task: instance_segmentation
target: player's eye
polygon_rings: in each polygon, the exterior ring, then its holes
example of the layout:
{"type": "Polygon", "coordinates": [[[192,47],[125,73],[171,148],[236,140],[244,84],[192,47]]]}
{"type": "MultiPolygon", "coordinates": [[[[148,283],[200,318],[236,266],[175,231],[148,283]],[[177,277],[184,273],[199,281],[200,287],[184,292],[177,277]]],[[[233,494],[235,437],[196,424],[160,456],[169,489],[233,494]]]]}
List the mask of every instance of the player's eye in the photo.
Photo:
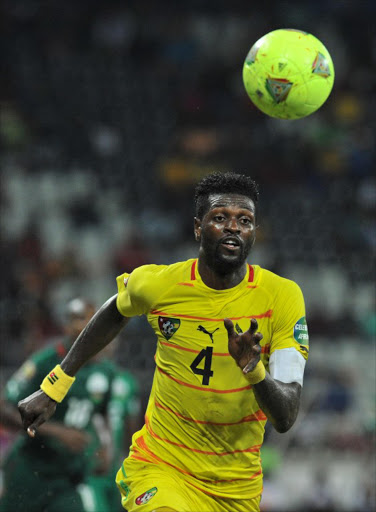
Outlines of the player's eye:
{"type": "Polygon", "coordinates": [[[251,224],[252,223],[252,219],[248,218],[249,217],[244,217],[240,219],[241,223],[247,225],[251,224]]]}
{"type": "Polygon", "coordinates": [[[220,222],[224,220],[224,216],[222,215],[216,215],[214,218],[215,221],[220,222]]]}

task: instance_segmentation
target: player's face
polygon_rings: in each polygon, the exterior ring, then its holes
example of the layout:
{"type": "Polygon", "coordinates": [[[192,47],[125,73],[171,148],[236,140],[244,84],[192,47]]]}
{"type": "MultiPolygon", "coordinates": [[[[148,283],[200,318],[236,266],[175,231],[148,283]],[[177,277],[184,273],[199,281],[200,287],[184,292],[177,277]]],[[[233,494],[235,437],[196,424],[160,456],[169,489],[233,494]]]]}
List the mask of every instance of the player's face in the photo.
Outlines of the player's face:
{"type": "Polygon", "coordinates": [[[231,272],[242,266],[246,260],[255,240],[256,227],[255,222],[255,206],[253,201],[246,196],[235,194],[213,194],[208,197],[209,207],[202,220],[195,219],[195,231],[196,239],[201,241],[200,255],[204,257],[208,265],[221,274],[231,272]]]}

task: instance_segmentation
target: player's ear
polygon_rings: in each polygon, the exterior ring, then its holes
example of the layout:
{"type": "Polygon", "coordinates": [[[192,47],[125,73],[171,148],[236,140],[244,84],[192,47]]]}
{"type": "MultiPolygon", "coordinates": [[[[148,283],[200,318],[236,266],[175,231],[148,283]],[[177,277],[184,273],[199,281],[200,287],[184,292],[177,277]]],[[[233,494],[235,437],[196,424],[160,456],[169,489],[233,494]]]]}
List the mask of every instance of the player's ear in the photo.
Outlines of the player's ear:
{"type": "Polygon", "coordinates": [[[199,218],[195,217],[194,218],[194,228],[195,240],[199,242],[201,239],[201,221],[199,218]]]}

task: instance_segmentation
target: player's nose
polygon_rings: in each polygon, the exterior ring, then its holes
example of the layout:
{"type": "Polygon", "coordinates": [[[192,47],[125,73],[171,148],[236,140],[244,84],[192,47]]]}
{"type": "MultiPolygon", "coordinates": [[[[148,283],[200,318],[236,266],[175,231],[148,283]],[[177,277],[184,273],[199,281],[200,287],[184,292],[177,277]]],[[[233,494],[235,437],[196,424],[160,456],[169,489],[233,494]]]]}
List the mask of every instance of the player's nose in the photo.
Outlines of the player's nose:
{"type": "Polygon", "coordinates": [[[234,219],[229,219],[226,223],[224,227],[224,231],[226,232],[233,233],[240,233],[241,231],[239,224],[237,220],[238,219],[232,218],[234,219]]]}

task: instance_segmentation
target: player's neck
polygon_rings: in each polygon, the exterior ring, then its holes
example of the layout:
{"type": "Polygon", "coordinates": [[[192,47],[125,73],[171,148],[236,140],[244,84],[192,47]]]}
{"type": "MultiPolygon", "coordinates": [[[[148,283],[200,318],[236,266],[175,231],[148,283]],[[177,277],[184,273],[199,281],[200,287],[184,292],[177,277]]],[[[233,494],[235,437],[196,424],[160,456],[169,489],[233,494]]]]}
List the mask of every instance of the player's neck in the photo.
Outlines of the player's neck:
{"type": "Polygon", "coordinates": [[[210,288],[218,290],[230,289],[238,285],[244,278],[246,274],[247,270],[247,266],[246,262],[236,269],[232,270],[228,273],[220,273],[208,265],[203,258],[198,258],[198,271],[202,280],[204,284],[210,288]]]}

